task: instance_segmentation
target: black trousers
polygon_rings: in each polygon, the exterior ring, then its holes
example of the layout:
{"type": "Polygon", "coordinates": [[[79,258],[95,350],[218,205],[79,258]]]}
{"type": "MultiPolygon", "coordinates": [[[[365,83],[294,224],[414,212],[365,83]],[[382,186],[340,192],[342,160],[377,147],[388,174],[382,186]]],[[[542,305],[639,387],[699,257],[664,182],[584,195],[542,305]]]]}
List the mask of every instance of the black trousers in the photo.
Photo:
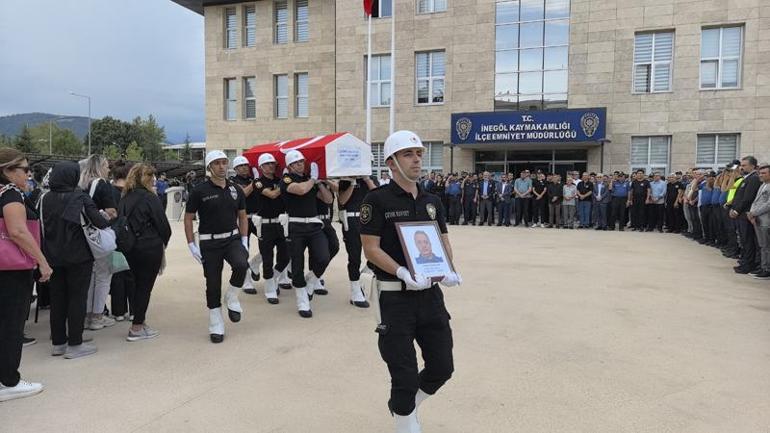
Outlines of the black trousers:
{"type": "Polygon", "coordinates": [[[543,223],[543,224],[547,223],[546,207],[547,203],[545,196],[542,199],[538,200],[534,198],[532,199],[533,209],[533,222],[538,223],[543,223]]]}
{"type": "Polygon", "coordinates": [[[714,234],[712,231],[712,209],[710,205],[704,205],[699,207],[701,219],[701,223],[704,237],[705,241],[714,242],[714,234]]]}
{"type": "Polygon", "coordinates": [[[647,221],[647,228],[651,230],[653,229],[662,230],[664,222],[665,216],[665,206],[662,204],[646,204],[647,213],[646,217],[647,221]]]}
{"type": "Polygon", "coordinates": [[[737,220],[731,219],[729,216],[729,209],[723,209],[723,218],[724,228],[726,235],[726,249],[728,253],[739,253],[737,220]]]}
{"type": "Polygon", "coordinates": [[[461,210],[460,200],[459,196],[449,196],[448,199],[449,207],[448,211],[450,224],[458,224],[459,222],[461,210]]]}
{"type": "Polygon", "coordinates": [[[472,199],[466,199],[463,204],[463,208],[464,222],[466,224],[471,223],[475,224],[476,214],[476,203],[474,203],[472,199]]]}
{"type": "Polygon", "coordinates": [[[52,344],[57,345],[69,344],[71,346],[76,346],[82,344],[82,337],[86,312],[88,290],[90,285],[93,262],[89,261],[80,264],[61,267],[53,267],[53,273],[50,281],[51,297],[50,321],[52,344]]]}
{"type": "Polygon", "coordinates": [[[134,277],[131,270],[127,270],[119,273],[113,274],[111,282],[110,290],[111,306],[112,314],[116,316],[120,316],[125,314],[129,311],[133,313],[134,309],[133,302],[135,283],[134,277]]]}
{"type": "Polygon", "coordinates": [[[377,331],[379,335],[378,345],[382,359],[386,362],[391,378],[391,389],[389,407],[395,413],[402,416],[408,415],[415,409],[415,396],[419,388],[431,396],[450,379],[454,369],[452,349],[453,345],[452,331],[449,323],[450,316],[446,309],[441,289],[435,284],[432,288],[421,291],[382,292],[379,298],[382,322],[377,331]],[[425,368],[419,372],[414,344],[415,340],[420,347],[425,368]]]}
{"type": "Polygon", "coordinates": [[[263,272],[264,279],[269,279],[273,278],[275,269],[281,272],[286,268],[290,260],[287,242],[283,232],[283,226],[279,224],[263,224],[261,228],[262,237],[258,241],[259,252],[262,258],[263,272]],[[275,255],[275,266],[273,265],[274,261],[274,253],[275,255]]]}
{"type": "Polygon", "coordinates": [[[232,272],[229,282],[236,287],[242,287],[248,270],[248,253],[241,243],[240,236],[234,236],[227,239],[200,241],[200,248],[203,259],[203,266],[206,283],[206,291],[207,305],[209,309],[221,307],[222,290],[222,273],[225,261],[230,265],[232,272]]]}
{"type": "Polygon", "coordinates": [[[334,228],[331,223],[331,219],[325,219],[324,222],[323,232],[326,235],[329,246],[329,256],[328,260],[329,262],[337,255],[340,250],[340,244],[339,239],[334,228]]]}
{"type": "Polygon", "coordinates": [[[737,223],[741,246],[741,253],[739,263],[741,267],[752,270],[759,267],[758,245],[754,226],[748,220],[745,214],[741,214],[737,219],[737,223]]]}
{"type": "Polygon", "coordinates": [[[295,288],[303,288],[308,286],[304,276],[305,250],[309,250],[309,269],[318,277],[323,275],[330,260],[330,250],[328,238],[323,229],[318,223],[290,223],[288,243],[291,260],[292,284],[295,288]]]}
{"type": "Polygon", "coordinates": [[[610,205],[610,210],[609,227],[614,229],[617,221],[620,229],[624,229],[626,225],[627,221],[626,216],[626,209],[627,199],[624,197],[612,197],[610,205]]]}
{"type": "Polygon", "coordinates": [[[347,268],[349,281],[358,281],[360,277],[362,246],[360,234],[360,223],[358,218],[348,218],[348,230],[343,232],[343,237],[348,257],[348,261],[347,268]]]}
{"type": "Polygon", "coordinates": [[[20,379],[19,368],[21,361],[23,342],[24,325],[29,307],[33,288],[33,270],[23,271],[0,271],[0,281],[2,281],[2,288],[0,288],[0,384],[10,387],[16,386],[20,379]]]}
{"type": "Polygon", "coordinates": [[[665,208],[665,224],[668,231],[673,232],[679,232],[681,229],[681,218],[678,214],[682,212],[680,206],[675,207],[673,203],[666,203],[665,208]]]}
{"type": "Polygon", "coordinates": [[[530,220],[530,210],[531,198],[522,198],[518,197],[514,199],[515,205],[515,224],[518,225],[523,221],[526,225],[530,220]]]}
{"type": "Polygon", "coordinates": [[[693,232],[692,234],[694,239],[701,239],[703,236],[703,232],[700,214],[698,206],[688,205],[689,207],[690,216],[693,227],[693,232]]]}
{"type": "Polygon", "coordinates": [[[50,287],[48,282],[43,283],[35,282],[35,290],[37,294],[37,303],[39,307],[50,306],[50,287]]]}
{"type": "Polygon", "coordinates": [[[632,206],[631,207],[631,220],[632,228],[641,229],[646,228],[645,207],[645,199],[643,198],[634,197],[632,206]]]}
{"type": "Polygon", "coordinates": [[[491,198],[486,199],[481,199],[480,204],[480,211],[481,209],[480,218],[480,224],[484,224],[486,222],[490,225],[494,223],[494,219],[493,202],[491,198]]]}
{"type": "Polygon", "coordinates": [[[133,325],[139,325],[144,324],[152,290],[160,269],[163,257],[164,248],[161,239],[148,242],[140,241],[126,257],[135,279],[135,283],[134,296],[131,302],[134,316],[133,325]]]}

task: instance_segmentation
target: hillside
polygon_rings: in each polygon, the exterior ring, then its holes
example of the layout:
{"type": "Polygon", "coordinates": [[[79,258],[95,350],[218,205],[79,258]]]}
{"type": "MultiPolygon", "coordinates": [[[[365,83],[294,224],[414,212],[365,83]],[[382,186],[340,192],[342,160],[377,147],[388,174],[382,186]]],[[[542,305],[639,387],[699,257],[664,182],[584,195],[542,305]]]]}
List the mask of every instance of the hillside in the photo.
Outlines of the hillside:
{"type": "Polygon", "coordinates": [[[77,136],[81,139],[87,135],[88,129],[88,118],[84,116],[64,116],[46,113],[25,113],[0,117],[0,134],[8,136],[14,136],[19,134],[25,125],[31,127],[54,120],[59,127],[71,130],[77,136]]]}

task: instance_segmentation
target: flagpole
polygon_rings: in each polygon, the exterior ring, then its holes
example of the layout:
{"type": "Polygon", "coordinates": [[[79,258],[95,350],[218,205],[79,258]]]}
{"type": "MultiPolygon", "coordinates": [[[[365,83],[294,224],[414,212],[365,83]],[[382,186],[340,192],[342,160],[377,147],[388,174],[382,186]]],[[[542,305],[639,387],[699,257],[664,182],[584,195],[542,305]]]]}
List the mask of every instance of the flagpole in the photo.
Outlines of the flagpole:
{"type": "Polygon", "coordinates": [[[395,22],[396,0],[392,0],[391,13],[392,13],[391,20],[391,76],[390,99],[389,133],[392,134],[395,128],[395,85],[396,81],[395,58],[396,51],[395,42],[395,22]]]}
{"type": "Polygon", "coordinates": [[[371,77],[372,47],[372,14],[368,13],[368,20],[367,63],[366,82],[366,142],[371,145],[371,93],[371,88],[370,81],[371,77]]]}

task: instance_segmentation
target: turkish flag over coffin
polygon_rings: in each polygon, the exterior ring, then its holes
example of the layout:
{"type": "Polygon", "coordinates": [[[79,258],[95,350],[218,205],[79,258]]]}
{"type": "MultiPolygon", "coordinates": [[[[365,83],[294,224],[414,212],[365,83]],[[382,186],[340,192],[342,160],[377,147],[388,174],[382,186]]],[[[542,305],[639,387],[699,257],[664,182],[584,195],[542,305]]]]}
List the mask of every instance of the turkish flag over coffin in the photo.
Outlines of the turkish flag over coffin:
{"type": "Polygon", "coordinates": [[[292,150],[299,150],[305,158],[305,170],[308,174],[314,164],[318,169],[320,179],[343,177],[368,176],[372,174],[372,154],[370,145],[347,132],[342,132],[333,134],[257,145],[244,152],[243,156],[247,158],[254,173],[258,174],[257,165],[259,156],[265,153],[273,154],[279,166],[279,172],[286,171],[285,154],[292,150]]]}

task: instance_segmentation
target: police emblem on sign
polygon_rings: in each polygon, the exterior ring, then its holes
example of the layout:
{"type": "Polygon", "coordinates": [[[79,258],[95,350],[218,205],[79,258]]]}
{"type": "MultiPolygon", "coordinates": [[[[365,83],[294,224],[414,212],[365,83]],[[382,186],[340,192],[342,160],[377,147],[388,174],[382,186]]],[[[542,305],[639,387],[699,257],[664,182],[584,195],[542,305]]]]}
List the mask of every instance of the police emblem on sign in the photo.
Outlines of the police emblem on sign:
{"type": "Polygon", "coordinates": [[[460,139],[464,141],[467,139],[471,131],[472,123],[470,119],[464,117],[457,120],[456,125],[456,131],[460,139]]]}
{"type": "Polygon", "coordinates": [[[364,204],[361,206],[360,213],[360,222],[363,224],[367,224],[371,221],[372,215],[372,208],[370,204],[364,204]]]}
{"type": "Polygon", "coordinates": [[[233,200],[237,200],[238,196],[238,194],[236,189],[234,186],[230,186],[229,188],[230,194],[233,200]]]}
{"type": "Polygon", "coordinates": [[[437,213],[435,205],[434,205],[430,203],[426,205],[426,210],[431,220],[435,220],[436,219],[436,215],[437,213]]]}
{"type": "Polygon", "coordinates": [[[586,136],[590,138],[594,135],[599,126],[600,122],[599,116],[595,113],[591,112],[587,112],[582,116],[580,121],[581,127],[586,136]]]}

